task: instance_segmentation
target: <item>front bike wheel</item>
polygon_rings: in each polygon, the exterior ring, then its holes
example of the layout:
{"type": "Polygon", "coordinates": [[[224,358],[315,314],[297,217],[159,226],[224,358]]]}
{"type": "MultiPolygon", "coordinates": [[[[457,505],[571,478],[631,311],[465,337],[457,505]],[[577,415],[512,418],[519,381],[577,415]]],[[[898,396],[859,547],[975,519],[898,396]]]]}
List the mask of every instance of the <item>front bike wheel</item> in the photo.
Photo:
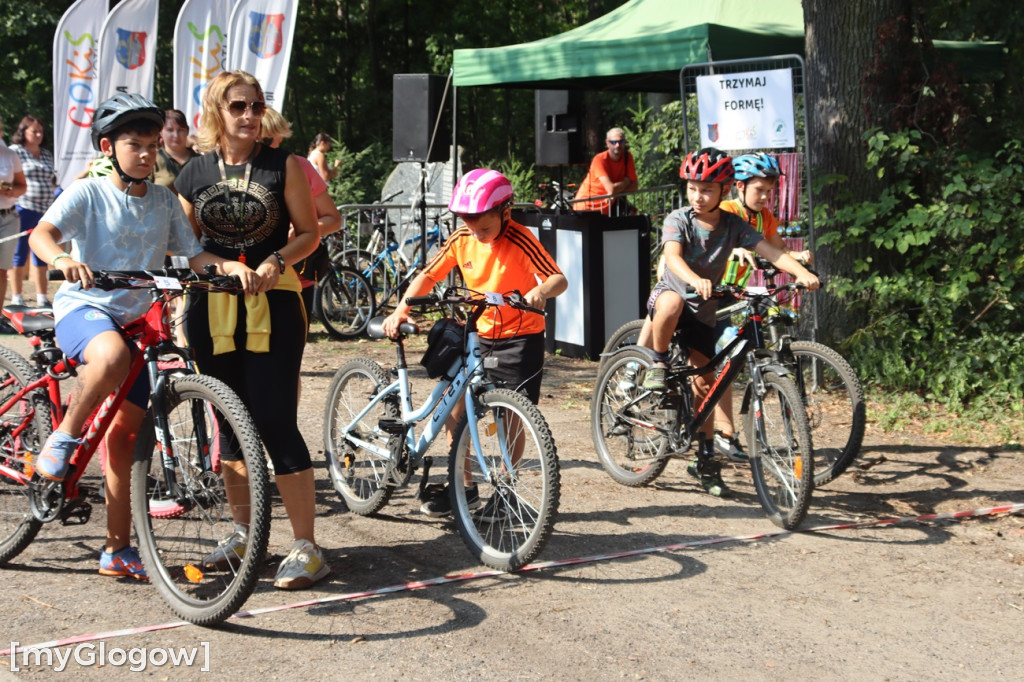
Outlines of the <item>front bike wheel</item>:
{"type": "Polygon", "coordinates": [[[332,485],[352,512],[362,515],[369,515],[377,512],[387,504],[396,484],[396,461],[391,455],[391,435],[380,428],[380,419],[398,419],[398,408],[396,402],[390,399],[382,400],[360,419],[355,419],[375,396],[388,385],[387,375],[378,364],[365,358],[356,358],[338,369],[329,388],[323,427],[323,436],[327,465],[332,485]]]}
{"type": "Polygon", "coordinates": [[[333,266],[318,284],[314,300],[314,308],[325,329],[332,338],[339,339],[351,338],[362,334],[376,310],[376,305],[373,291],[368,281],[358,272],[350,268],[333,266]]]}
{"type": "Polygon", "coordinates": [[[463,417],[456,431],[449,461],[448,481],[454,517],[461,536],[472,554],[483,564],[499,570],[514,571],[532,561],[542,550],[553,528],[559,503],[560,475],[555,444],[549,428],[540,411],[523,395],[507,389],[494,389],[483,394],[477,401],[477,419],[475,425],[486,470],[482,467],[473,448],[471,430],[467,417],[463,417]]]}
{"type": "Polygon", "coordinates": [[[635,349],[626,349],[604,359],[594,390],[591,403],[591,423],[593,440],[600,462],[612,479],[623,485],[634,487],[647,485],[661,475],[668,462],[668,431],[674,424],[674,412],[663,408],[664,395],[643,389],[642,384],[652,361],[647,354],[635,349]]]}
{"type": "Polygon", "coordinates": [[[221,381],[204,375],[179,375],[170,380],[165,397],[169,444],[160,444],[152,408],[138,436],[131,474],[132,515],[143,561],[152,582],[176,614],[188,622],[200,625],[215,625],[238,611],[255,588],[265,557],[269,533],[270,509],[267,471],[263,447],[249,413],[237,395],[221,381]],[[246,527],[246,542],[227,554],[218,544],[233,534],[238,523],[246,527]],[[230,461],[236,486],[228,490],[224,476],[230,461]]]}
{"type": "Polygon", "coordinates": [[[764,395],[760,397],[760,409],[750,409],[747,413],[747,437],[750,449],[749,457],[752,476],[758,499],[772,523],[788,530],[798,527],[805,517],[810,502],[814,484],[813,446],[807,416],[795,383],[789,379],[769,372],[762,375],[764,395]]]}
{"type": "Polygon", "coordinates": [[[822,486],[845,472],[859,454],[865,430],[866,419],[863,389],[853,369],[841,355],[830,347],[812,341],[793,341],[790,346],[795,367],[795,379],[805,404],[814,442],[815,486],[822,486]]]}
{"type": "MultiPolygon", "coordinates": [[[[21,553],[34,539],[42,525],[31,512],[30,489],[24,482],[32,476],[32,460],[39,452],[42,444],[52,431],[48,397],[40,390],[27,395],[0,415],[0,464],[4,468],[0,473],[0,566],[21,553]]],[[[5,404],[27,385],[36,379],[37,372],[29,362],[6,347],[0,347],[0,405],[5,404]]]]}

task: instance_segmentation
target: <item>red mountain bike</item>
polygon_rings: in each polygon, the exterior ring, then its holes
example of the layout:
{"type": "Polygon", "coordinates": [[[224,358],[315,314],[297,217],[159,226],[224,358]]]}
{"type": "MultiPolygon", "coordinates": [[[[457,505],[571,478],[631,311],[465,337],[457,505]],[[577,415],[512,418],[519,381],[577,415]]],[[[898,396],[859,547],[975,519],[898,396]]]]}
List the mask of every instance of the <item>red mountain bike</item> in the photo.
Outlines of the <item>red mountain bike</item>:
{"type": "MultiPolygon", "coordinates": [[[[150,406],[137,440],[131,478],[132,515],[141,555],[149,577],[174,611],[185,620],[202,625],[217,624],[236,612],[254,590],[268,541],[270,520],[267,471],[263,448],[250,415],[237,395],[219,380],[195,373],[188,351],[175,346],[168,321],[169,301],[189,290],[241,292],[237,278],[175,270],[95,272],[95,286],[106,290],[124,288],[149,290],[153,300],[146,314],[125,327],[126,336],[138,346],[128,375],[85,424],[66,479],[57,483],[37,475],[32,464],[46,438],[61,422],[71,398],[61,399],[60,382],[76,375],[77,364],[56,347],[52,316],[23,308],[3,311],[14,327],[32,343],[31,363],[9,349],[0,347],[0,566],[24,551],[45,523],[83,524],[90,520],[89,487],[80,483],[87,466],[136,377],[145,370],[151,383],[150,406]],[[237,562],[211,570],[205,558],[216,550],[218,541],[232,532],[235,521],[220,474],[221,460],[230,451],[247,466],[250,507],[243,511],[250,529],[247,549],[237,562]]],[[[51,270],[50,277],[59,279],[62,273],[51,270]]]]}

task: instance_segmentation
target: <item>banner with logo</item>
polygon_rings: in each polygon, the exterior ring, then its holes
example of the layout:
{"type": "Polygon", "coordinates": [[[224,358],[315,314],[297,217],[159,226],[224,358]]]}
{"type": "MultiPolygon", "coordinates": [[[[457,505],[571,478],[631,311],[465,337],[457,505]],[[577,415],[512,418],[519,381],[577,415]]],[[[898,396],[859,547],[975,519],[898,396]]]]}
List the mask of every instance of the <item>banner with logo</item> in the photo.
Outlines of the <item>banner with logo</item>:
{"type": "Polygon", "coordinates": [[[54,107],[53,148],[58,186],[66,187],[74,176],[81,172],[96,155],[91,144],[90,129],[95,108],[101,101],[98,90],[98,48],[99,38],[108,7],[108,0],[77,0],[66,11],[57,25],[53,48],[53,103],[54,107]]]}
{"type": "Polygon", "coordinates": [[[193,132],[197,129],[201,110],[202,94],[208,84],[226,65],[228,44],[227,39],[232,3],[228,0],[186,0],[178,16],[175,28],[173,48],[174,74],[174,107],[184,112],[193,132]]]}
{"type": "Polygon", "coordinates": [[[151,99],[153,95],[159,0],[123,0],[112,9],[103,24],[100,40],[100,103],[118,92],[135,92],[151,99]]]}
{"type": "Polygon", "coordinates": [[[702,147],[712,146],[727,150],[790,148],[796,146],[795,135],[792,77],[792,70],[788,68],[697,77],[697,93],[702,147]]]}
{"type": "Polygon", "coordinates": [[[256,77],[263,88],[267,104],[280,110],[283,104],[292,44],[298,12],[298,0],[239,0],[233,9],[229,27],[229,69],[246,71],[256,77]]]}

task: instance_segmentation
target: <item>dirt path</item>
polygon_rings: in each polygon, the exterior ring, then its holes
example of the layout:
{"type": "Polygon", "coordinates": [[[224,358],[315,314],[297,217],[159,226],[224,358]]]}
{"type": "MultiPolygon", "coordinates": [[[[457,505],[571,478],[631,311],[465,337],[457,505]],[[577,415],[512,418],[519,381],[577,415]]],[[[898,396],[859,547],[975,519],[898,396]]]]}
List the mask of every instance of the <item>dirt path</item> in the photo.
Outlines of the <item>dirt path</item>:
{"type": "MultiPolygon", "coordinates": [[[[286,610],[234,620],[216,631],[187,627],[104,640],[106,648],[197,646],[209,641],[209,666],[214,675],[267,679],[609,679],[748,678],[987,679],[1024,677],[1024,657],[1019,642],[1024,616],[1024,517],[1018,516],[798,534],[756,541],[734,541],[481,579],[286,610]]],[[[774,531],[762,513],[744,470],[732,468],[726,476],[736,495],[723,501],[698,493],[681,460],[672,462],[654,486],[633,490],[615,484],[598,465],[589,434],[589,395],[596,364],[550,357],[542,406],[558,442],[564,492],[556,532],[540,560],[566,559],[774,531]]],[[[391,363],[390,345],[365,342],[343,345],[318,337],[306,350],[301,426],[317,461],[318,536],[335,571],[330,580],[305,593],[282,593],[272,588],[274,570],[288,544],[283,510],[276,506],[270,559],[248,609],[278,606],[483,569],[473,563],[451,523],[420,516],[411,490],[401,491],[376,519],[344,514],[322,467],[321,417],[323,397],[334,368],[358,354],[391,363]]],[[[955,447],[907,433],[883,433],[869,425],[862,467],[817,492],[806,527],[860,520],[972,509],[1024,501],[1024,468],[1019,451],[993,447],[955,447]]],[[[102,578],[94,574],[105,522],[99,500],[92,523],[83,527],[47,526],[28,549],[3,570],[6,600],[0,647],[174,621],[152,586],[102,578]]],[[[73,662],[68,667],[84,679],[131,675],[126,666],[84,667],[73,662]]],[[[199,668],[148,669],[158,679],[199,679],[199,668]]],[[[30,665],[22,674],[45,678],[50,669],[30,665]]],[[[20,340],[2,336],[2,342],[21,350],[20,340]]],[[[0,678],[13,662],[0,659],[0,678]]]]}

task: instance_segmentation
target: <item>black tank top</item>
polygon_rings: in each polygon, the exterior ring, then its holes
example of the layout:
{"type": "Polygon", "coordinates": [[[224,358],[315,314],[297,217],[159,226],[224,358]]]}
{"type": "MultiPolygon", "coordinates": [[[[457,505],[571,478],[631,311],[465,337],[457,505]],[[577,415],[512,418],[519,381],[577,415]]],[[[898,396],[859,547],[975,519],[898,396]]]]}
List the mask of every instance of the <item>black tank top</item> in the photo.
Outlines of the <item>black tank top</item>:
{"type": "Polygon", "coordinates": [[[225,165],[229,191],[225,194],[215,151],[194,159],[182,169],[174,184],[179,193],[193,204],[200,233],[200,242],[205,250],[225,258],[237,260],[244,247],[247,264],[253,268],[287,243],[290,220],[284,197],[288,152],[262,145],[253,161],[248,189],[244,188],[245,165],[225,165]],[[230,195],[231,207],[226,201],[230,195]]]}

